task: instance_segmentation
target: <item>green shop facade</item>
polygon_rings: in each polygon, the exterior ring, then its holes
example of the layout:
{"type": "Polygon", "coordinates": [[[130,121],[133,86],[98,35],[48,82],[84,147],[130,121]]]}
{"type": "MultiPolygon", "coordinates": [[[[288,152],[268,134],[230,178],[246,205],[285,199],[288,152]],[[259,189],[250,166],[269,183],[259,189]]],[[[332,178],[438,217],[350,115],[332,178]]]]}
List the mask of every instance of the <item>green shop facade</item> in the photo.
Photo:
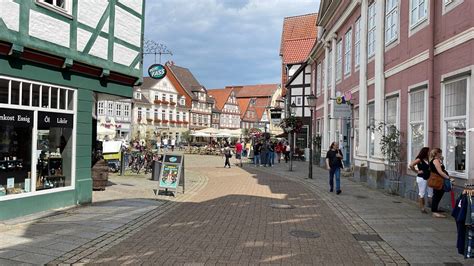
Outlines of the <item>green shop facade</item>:
{"type": "Polygon", "coordinates": [[[22,1],[1,1],[0,7],[0,39],[0,221],[53,209],[88,203],[92,201],[91,161],[93,144],[95,140],[95,105],[98,94],[106,94],[131,99],[133,86],[141,83],[142,63],[141,57],[144,2],[112,0],[106,1],[72,0],[59,1],[53,0],[26,0],[22,1]]]}

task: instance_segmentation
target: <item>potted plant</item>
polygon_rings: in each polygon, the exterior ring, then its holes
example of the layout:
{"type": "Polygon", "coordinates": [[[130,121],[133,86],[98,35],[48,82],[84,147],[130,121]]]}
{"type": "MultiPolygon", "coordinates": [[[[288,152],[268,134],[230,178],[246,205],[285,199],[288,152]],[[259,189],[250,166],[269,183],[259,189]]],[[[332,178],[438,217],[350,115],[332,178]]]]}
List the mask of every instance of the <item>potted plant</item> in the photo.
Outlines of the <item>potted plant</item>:
{"type": "Polygon", "coordinates": [[[160,100],[154,100],[154,103],[156,104],[160,104],[163,102],[160,100]]]}
{"type": "Polygon", "coordinates": [[[165,100],[161,101],[162,104],[169,104],[169,102],[165,100]]]}
{"type": "Polygon", "coordinates": [[[176,104],[177,103],[173,102],[168,103],[173,106],[176,105],[176,104]]]}
{"type": "Polygon", "coordinates": [[[381,134],[380,143],[381,148],[381,152],[385,159],[387,163],[388,169],[386,172],[390,182],[389,193],[394,194],[398,194],[400,179],[403,173],[403,162],[401,162],[402,145],[400,141],[401,133],[395,125],[388,125],[384,122],[380,122],[376,127],[377,131],[381,134]]]}

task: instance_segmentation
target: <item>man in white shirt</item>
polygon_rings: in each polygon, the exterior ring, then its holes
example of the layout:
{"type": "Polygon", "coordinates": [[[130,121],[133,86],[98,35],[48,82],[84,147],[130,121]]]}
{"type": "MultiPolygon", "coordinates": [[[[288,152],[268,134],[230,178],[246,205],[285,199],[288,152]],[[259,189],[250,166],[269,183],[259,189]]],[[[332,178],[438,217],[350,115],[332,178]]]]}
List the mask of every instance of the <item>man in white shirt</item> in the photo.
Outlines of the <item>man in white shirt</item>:
{"type": "Polygon", "coordinates": [[[174,150],[176,141],[174,137],[172,140],[171,138],[171,149],[173,153],[174,150]]]}
{"type": "Polygon", "coordinates": [[[168,138],[164,138],[163,140],[163,144],[165,152],[169,151],[168,150],[168,138]]]}

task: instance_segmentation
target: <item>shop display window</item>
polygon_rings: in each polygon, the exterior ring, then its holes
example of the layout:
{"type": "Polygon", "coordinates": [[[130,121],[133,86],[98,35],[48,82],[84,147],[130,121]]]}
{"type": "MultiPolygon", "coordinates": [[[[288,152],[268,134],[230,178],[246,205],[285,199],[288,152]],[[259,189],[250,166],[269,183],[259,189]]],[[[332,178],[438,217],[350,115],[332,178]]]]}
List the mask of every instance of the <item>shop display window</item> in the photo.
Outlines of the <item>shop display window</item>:
{"type": "Polygon", "coordinates": [[[6,109],[0,108],[0,196],[23,193],[31,191],[31,146],[33,123],[33,111],[6,109]]]}
{"type": "Polygon", "coordinates": [[[72,135],[73,115],[69,114],[42,112],[38,112],[38,122],[36,156],[38,160],[36,170],[37,170],[36,181],[36,190],[41,190],[69,186],[71,185],[72,163],[72,135]]]}
{"type": "Polygon", "coordinates": [[[4,199],[15,198],[15,194],[32,193],[44,190],[65,188],[73,186],[74,178],[74,122],[75,90],[0,76],[0,198],[4,199]]]}

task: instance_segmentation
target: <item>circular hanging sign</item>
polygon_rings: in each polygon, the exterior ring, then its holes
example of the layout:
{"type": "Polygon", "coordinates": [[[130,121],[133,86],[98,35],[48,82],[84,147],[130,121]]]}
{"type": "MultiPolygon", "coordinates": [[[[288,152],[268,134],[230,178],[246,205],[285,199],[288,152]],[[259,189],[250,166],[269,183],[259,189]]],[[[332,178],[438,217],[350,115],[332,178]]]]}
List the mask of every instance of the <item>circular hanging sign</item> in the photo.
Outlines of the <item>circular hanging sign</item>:
{"type": "Polygon", "coordinates": [[[165,77],[167,73],[166,69],[163,65],[159,64],[154,64],[149,67],[148,72],[149,76],[154,79],[161,79],[165,77]]]}

